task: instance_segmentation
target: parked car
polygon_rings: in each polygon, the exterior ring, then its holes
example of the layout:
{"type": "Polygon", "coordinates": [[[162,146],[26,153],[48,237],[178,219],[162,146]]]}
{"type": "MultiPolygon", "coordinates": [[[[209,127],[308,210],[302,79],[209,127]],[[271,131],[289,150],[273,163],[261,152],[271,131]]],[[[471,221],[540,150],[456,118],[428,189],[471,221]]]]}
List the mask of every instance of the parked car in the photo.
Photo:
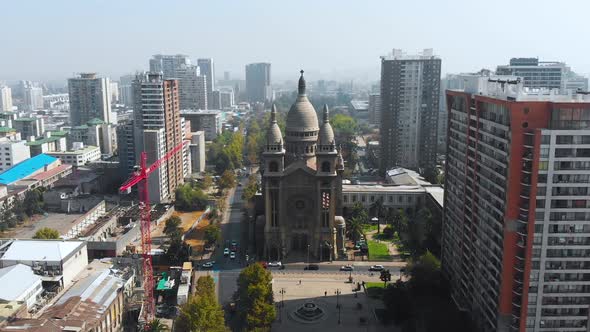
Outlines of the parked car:
{"type": "Polygon", "coordinates": [[[225,248],[224,251],[224,256],[226,256],[230,255],[230,251],[229,248],[225,248]]]}
{"type": "Polygon", "coordinates": [[[314,264],[310,264],[306,266],[305,265],[304,270],[319,270],[319,265],[314,264]]]}
{"type": "Polygon", "coordinates": [[[382,265],[373,265],[369,267],[369,271],[380,271],[384,270],[384,266],[382,265]]]}
{"type": "Polygon", "coordinates": [[[341,266],[340,271],[353,271],[354,269],[355,268],[351,265],[343,265],[345,266],[341,266]]]}
{"type": "Polygon", "coordinates": [[[214,262],[207,262],[205,263],[201,266],[205,269],[209,269],[213,267],[214,262]]]}
{"type": "Polygon", "coordinates": [[[229,257],[231,258],[229,259],[235,259],[236,257],[236,253],[235,252],[231,252],[229,257]]]}
{"type": "Polygon", "coordinates": [[[280,268],[282,265],[283,264],[279,261],[273,261],[268,263],[268,267],[276,267],[280,268]]]}

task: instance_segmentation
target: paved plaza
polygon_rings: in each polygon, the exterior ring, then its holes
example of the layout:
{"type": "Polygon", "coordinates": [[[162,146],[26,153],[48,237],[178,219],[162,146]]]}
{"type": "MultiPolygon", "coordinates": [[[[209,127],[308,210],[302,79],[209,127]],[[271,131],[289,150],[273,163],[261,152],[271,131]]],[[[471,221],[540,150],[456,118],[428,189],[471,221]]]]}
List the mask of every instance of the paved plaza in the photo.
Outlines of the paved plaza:
{"type": "Polygon", "coordinates": [[[354,290],[360,281],[375,281],[379,279],[366,276],[356,277],[353,284],[348,282],[348,274],[323,274],[319,275],[307,273],[282,275],[273,273],[273,285],[274,297],[277,307],[277,319],[273,325],[272,331],[388,331],[392,331],[390,327],[386,327],[377,322],[373,312],[374,306],[381,306],[380,302],[369,298],[361,290],[355,295],[354,290]],[[323,315],[314,322],[307,322],[299,318],[294,312],[301,308],[306,302],[312,302],[323,311],[323,315]],[[340,315],[336,304],[340,304],[340,315]],[[361,323],[361,318],[365,319],[366,323],[361,323]],[[338,290],[340,295],[335,295],[338,290]],[[284,300],[284,306],[280,305],[284,300]]]}

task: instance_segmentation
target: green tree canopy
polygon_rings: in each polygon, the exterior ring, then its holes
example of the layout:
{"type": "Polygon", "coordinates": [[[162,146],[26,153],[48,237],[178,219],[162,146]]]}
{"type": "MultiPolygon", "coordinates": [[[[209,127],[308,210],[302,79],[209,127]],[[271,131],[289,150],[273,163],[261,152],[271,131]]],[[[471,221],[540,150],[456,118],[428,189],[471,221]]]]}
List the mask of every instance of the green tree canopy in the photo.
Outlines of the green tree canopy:
{"type": "Polygon", "coordinates": [[[259,188],[258,187],[258,183],[257,179],[255,175],[251,175],[248,179],[248,182],[242,193],[242,198],[247,201],[251,200],[256,194],[259,188]]]}
{"type": "Polygon", "coordinates": [[[221,237],[221,230],[218,224],[211,224],[207,226],[206,225],[204,232],[204,237],[206,241],[208,244],[212,244],[218,241],[221,237]]]}
{"type": "Polygon", "coordinates": [[[176,321],[175,329],[179,331],[196,332],[226,332],[228,330],[225,324],[223,309],[216,300],[214,279],[210,276],[202,276],[197,280],[196,291],[195,295],[190,298],[187,303],[181,306],[179,316],[176,321]]]}
{"type": "Polygon", "coordinates": [[[248,330],[268,330],[276,316],[276,311],[273,304],[272,279],[272,274],[259,263],[255,263],[243,269],[238,278],[238,289],[237,293],[238,303],[238,314],[242,323],[246,326],[248,330]]]}
{"type": "Polygon", "coordinates": [[[175,193],[176,195],[175,206],[177,210],[184,211],[196,211],[203,210],[206,208],[208,201],[208,196],[200,189],[187,183],[177,188],[175,193]]]}
{"type": "Polygon", "coordinates": [[[233,171],[231,170],[225,170],[222,175],[219,181],[219,184],[220,188],[225,189],[231,188],[235,186],[236,184],[236,177],[233,171]]]}
{"type": "Polygon", "coordinates": [[[181,222],[181,218],[177,216],[172,216],[166,220],[164,229],[164,233],[169,236],[173,236],[181,232],[180,228],[181,222]]]}
{"type": "Polygon", "coordinates": [[[26,215],[31,216],[35,214],[43,213],[44,202],[43,201],[43,195],[41,191],[37,188],[26,192],[25,197],[23,203],[23,208],[26,215]]]}
{"type": "Polygon", "coordinates": [[[156,318],[149,322],[145,330],[145,331],[152,332],[159,332],[168,331],[169,329],[162,323],[160,319],[156,318]]]}
{"type": "Polygon", "coordinates": [[[43,228],[42,228],[37,231],[36,232],[33,237],[35,239],[59,239],[60,235],[58,231],[54,229],[46,227],[45,227],[43,228]]]}

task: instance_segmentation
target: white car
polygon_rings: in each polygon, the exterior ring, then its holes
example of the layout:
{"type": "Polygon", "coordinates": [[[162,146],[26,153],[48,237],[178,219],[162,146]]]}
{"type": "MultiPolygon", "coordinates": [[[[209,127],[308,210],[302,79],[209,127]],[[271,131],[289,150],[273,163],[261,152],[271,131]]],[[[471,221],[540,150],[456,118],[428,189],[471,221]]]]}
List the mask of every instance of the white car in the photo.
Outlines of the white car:
{"type": "Polygon", "coordinates": [[[235,252],[231,252],[229,257],[231,258],[229,259],[235,259],[236,257],[236,253],[235,252]]]}
{"type": "Polygon", "coordinates": [[[351,265],[345,265],[341,267],[340,270],[341,271],[353,271],[354,269],[355,268],[351,265]]]}
{"type": "Polygon", "coordinates": [[[279,267],[279,269],[282,265],[283,264],[279,261],[273,261],[268,263],[268,267],[279,267]]]}
{"type": "Polygon", "coordinates": [[[230,253],[229,248],[225,248],[223,254],[224,256],[228,256],[230,253]]]}
{"type": "Polygon", "coordinates": [[[215,262],[207,262],[203,264],[202,267],[206,269],[212,268],[214,263],[215,262]]]}

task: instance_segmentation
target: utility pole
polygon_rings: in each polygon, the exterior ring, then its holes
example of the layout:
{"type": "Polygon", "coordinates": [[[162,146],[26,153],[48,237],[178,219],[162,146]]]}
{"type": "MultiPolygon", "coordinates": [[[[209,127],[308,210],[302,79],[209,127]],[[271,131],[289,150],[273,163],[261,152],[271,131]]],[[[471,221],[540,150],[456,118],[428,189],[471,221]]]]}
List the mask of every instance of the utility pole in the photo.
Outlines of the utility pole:
{"type": "Polygon", "coordinates": [[[307,247],[308,251],[307,249],[307,263],[309,266],[310,262],[310,244],[308,244],[307,247]]]}

